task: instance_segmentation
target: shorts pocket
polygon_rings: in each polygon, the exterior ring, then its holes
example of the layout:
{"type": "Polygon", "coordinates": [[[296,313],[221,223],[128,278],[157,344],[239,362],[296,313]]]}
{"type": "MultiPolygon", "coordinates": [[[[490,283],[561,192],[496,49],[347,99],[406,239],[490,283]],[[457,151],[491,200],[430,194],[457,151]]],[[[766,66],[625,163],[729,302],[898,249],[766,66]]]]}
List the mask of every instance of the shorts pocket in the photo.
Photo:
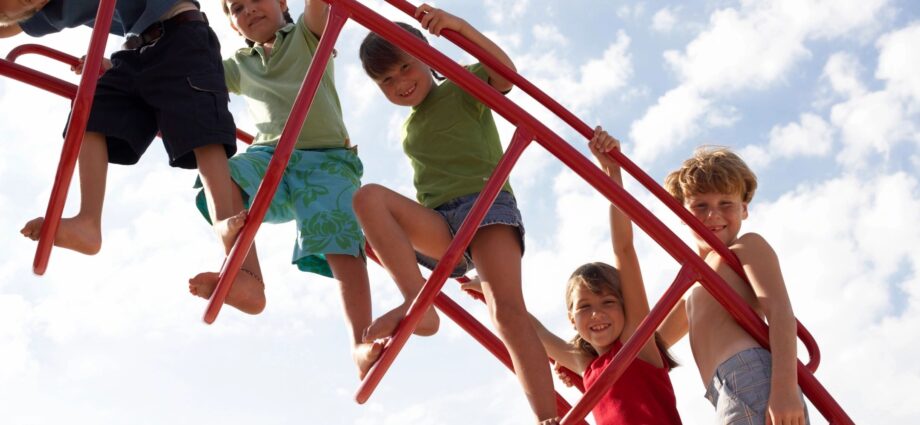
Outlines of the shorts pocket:
{"type": "Polygon", "coordinates": [[[197,92],[195,98],[195,114],[207,128],[218,130],[234,131],[233,118],[228,109],[229,97],[223,75],[219,74],[204,74],[200,75],[188,76],[187,81],[191,89],[197,92]]]}

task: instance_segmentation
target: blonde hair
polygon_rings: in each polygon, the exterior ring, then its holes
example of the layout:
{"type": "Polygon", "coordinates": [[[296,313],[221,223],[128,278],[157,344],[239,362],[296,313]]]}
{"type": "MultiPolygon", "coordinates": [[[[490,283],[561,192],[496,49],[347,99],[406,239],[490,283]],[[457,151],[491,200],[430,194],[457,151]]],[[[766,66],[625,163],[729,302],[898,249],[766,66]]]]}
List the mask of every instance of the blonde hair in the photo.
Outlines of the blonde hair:
{"type": "MultiPolygon", "coordinates": [[[[625,302],[623,298],[619,271],[611,265],[601,262],[593,262],[582,265],[573,272],[568,281],[566,291],[566,303],[567,311],[572,312],[574,304],[574,293],[578,288],[583,287],[598,295],[611,294],[625,307],[625,302]]],[[[587,355],[597,358],[598,354],[595,348],[577,333],[569,342],[587,355]]],[[[679,365],[670,354],[656,331],[654,335],[655,342],[669,370],[679,365]]]]}
{"type": "Polygon", "coordinates": [[[736,154],[726,147],[720,146],[701,146],[696,149],[691,157],[684,161],[679,169],[668,174],[664,182],[665,187],[671,195],[683,204],[686,197],[696,194],[712,193],[733,194],[741,194],[742,202],[749,203],[752,199],[757,187],[757,178],[744,161],[736,154]]]}

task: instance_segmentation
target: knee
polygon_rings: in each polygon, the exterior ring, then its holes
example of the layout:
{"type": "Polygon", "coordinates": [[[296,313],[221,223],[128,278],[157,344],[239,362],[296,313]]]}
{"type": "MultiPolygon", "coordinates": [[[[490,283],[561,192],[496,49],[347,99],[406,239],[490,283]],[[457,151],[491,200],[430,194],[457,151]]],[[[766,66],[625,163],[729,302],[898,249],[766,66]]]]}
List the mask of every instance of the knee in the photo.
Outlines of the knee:
{"type": "Polygon", "coordinates": [[[354,193],[352,201],[354,212],[360,216],[374,209],[379,209],[388,189],[378,184],[368,184],[362,186],[354,193]]]}
{"type": "Polygon", "coordinates": [[[505,336],[518,334],[523,326],[530,326],[530,319],[525,307],[516,303],[498,302],[496,301],[490,309],[491,318],[496,328],[501,335],[505,336]]]}

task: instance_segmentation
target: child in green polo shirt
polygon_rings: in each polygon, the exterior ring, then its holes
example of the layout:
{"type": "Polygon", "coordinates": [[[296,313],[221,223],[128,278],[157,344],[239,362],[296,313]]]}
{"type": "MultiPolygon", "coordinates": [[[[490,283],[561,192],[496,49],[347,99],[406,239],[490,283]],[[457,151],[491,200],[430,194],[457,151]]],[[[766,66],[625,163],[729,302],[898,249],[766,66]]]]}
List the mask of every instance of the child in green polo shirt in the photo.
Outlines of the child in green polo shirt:
{"type": "MultiPolygon", "coordinates": [[[[363,41],[359,54],[364,68],[390,102],[413,109],[404,125],[403,147],[412,164],[418,203],[382,186],[366,184],[354,196],[355,211],[369,241],[405,296],[405,303],[375,320],[365,333],[365,341],[390,336],[406,313],[412,300],[426,281],[416,263],[432,268],[443,254],[471,208],[503,153],[491,110],[451,81],[436,85],[431,68],[372,32],[363,41]]],[[[553,386],[545,352],[529,319],[524,303],[521,285],[521,262],[524,228],[510,185],[506,183],[478,229],[464,257],[452,275],[458,277],[474,266],[482,279],[483,291],[496,326],[511,355],[512,362],[538,421],[543,424],[557,424],[553,386]]],[[[422,26],[437,36],[445,29],[456,31],[484,49],[514,70],[513,62],[498,46],[465,21],[425,3],[416,10],[422,26]]],[[[480,63],[466,68],[504,94],[512,88],[512,83],[480,63]]],[[[415,331],[427,334],[437,331],[438,319],[434,310],[429,310],[415,331]]],[[[424,40],[420,31],[405,24],[399,25],[424,40]]]]}
{"type": "MultiPolygon", "coordinates": [[[[362,377],[380,354],[381,345],[363,342],[362,335],[371,320],[371,304],[368,274],[363,253],[364,239],[351,206],[352,195],[360,185],[363,167],[351,143],[342,118],[342,110],[334,84],[332,61],[326,67],[312,105],[264,221],[277,223],[295,221],[298,227],[292,262],[301,270],[333,278],[339,282],[346,319],[351,335],[353,358],[362,377]]],[[[246,40],[249,47],[240,49],[224,62],[225,78],[229,91],[245,96],[258,131],[251,147],[230,159],[231,176],[249,207],[264,176],[325,27],[328,5],[320,0],[305,0],[305,13],[295,21],[290,17],[285,0],[222,0],[223,9],[231,24],[246,40]]],[[[199,274],[190,281],[190,293],[208,299],[215,286],[218,274],[209,272],[199,274]]],[[[243,281],[234,284],[227,302],[235,290],[264,299],[264,292],[255,287],[236,288],[243,281]]],[[[238,233],[245,220],[245,213],[230,222],[238,233]]],[[[199,195],[199,209],[205,214],[204,199],[199,195]]]]}

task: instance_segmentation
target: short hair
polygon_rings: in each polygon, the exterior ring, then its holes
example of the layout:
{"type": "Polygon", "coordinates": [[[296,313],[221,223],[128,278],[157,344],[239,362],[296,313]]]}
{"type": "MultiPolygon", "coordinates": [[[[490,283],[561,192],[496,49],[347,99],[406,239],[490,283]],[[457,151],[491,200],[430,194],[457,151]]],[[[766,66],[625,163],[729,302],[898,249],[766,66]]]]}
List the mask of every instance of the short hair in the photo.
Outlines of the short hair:
{"type": "MultiPolygon", "coordinates": [[[[397,63],[401,60],[406,53],[375,32],[369,32],[362,42],[359,49],[359,58],[366,73],[372,78],[376,79],[386,73],[397,63]]],[[[393,22],[416,37],[427,42],[427,40],[420,30],[404,22],[393,22]]]]}
{"type": "MultiPolygon", "coordinates": [[[[400,62],[407,53],[378,34],[371,31],[364,39],[361,44],[359,50],[359,58],[366,73],[373,79],[378,79],[386,73],[395,65],[400,62]]],[[[404,22],[393,22],[414,36],[427,43],[427,39],[420,30],[404,22]]],[[[432,69],[432,73],[435,78],[439,80],[444,79],[432,69]]]]}
{"type": "Polygon", "coordinates": [[[670,173],[665,179],[664,186],[672,196],[683,204],[686,198],[691,195],[707,193],[740,194],[743,202],[748,204],[752,199],[757,187],[757,178],[744,161],[736,154],[726,147],[720,146],[701,146],[696,149],[691,157],[684,161],[679,169],[670,173]]]}

